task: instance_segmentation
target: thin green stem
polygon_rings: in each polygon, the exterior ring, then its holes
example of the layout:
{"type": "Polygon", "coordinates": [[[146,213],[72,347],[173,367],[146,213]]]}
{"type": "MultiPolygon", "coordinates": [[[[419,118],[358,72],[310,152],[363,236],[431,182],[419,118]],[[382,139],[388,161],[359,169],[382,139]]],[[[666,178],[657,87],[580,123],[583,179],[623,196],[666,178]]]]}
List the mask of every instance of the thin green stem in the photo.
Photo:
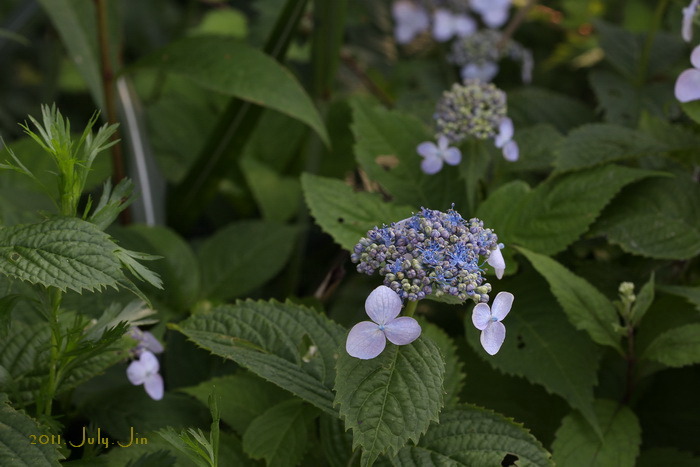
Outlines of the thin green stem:
{"type": "Polygon", "coordinates": [[[637,87],[641,87],[645,83],[650,59],[651,51],[656,34],[661,24],[664,14],[669,3],[669,0],[660,0],[657,4],[649,31],[641,53],[636,83],[637,87]]]}
{"type": "Polygon", "coordinates": [[[409,300],[408,300],[406,305],[404,309],[404,315],[409,317],[413,316],[416,310],[418,302],[418,300],[413,301],[409,300]]]}
{"type": "Polygon", "coordinates": [[[62,337],[58,318],[60,307],[62,300],[62,291],[53,288],[48,291],[50,308],[49,313],[51,333],[51,339],[49,369],[49,374],[42,392],[43,406],[38,408],[46,417],[50,417],[52,412],[52,404],[57,390],[60,370],[59,365],[61,357],[62,337]]]}

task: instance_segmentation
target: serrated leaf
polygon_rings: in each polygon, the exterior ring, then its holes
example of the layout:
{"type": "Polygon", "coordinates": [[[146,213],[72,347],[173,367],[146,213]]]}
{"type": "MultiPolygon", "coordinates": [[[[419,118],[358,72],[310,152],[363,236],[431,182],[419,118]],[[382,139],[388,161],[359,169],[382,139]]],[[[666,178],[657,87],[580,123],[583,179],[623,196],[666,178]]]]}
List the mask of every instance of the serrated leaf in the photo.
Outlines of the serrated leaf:
{"type": "Polygon", "coordinates": [[[360,459],[358,457],[354,463],[350,461],[353,456],[352,443],[352,434],[344,430],[344,424],[342,420],[336,417],[331,417],[326,414],[322,414],[319,420],[319,436],[325,459],[329,466],[334,467],[348,467],[356,465],[360,459]]]}
{"type": "Polygon", "coordinates": [[[660,335],[652,341],[642,354],[641,358],[644,359],[657,361],[671,367],[680,367],[693,364],[700,363],[700,324],[695,323],[678,327],[665,332],[660,335]]]}
{"type": "Polygon", "coordinates": [[[690,303],[700,312],[700,287],[672,286],[665,285],[660,287],[659,287],[661,291],[682,297],[686,299],[690,303]]]}
{"type": "Polygon", "coordinates": [[[343,328],[312,309],[297,304],[246,300],[238,302],[234,305],[222,305],[194,315],[174,327],[200,346],[218,355],[232,359],[249,370],[331,414],[337,417],[337,413],[333,408],[333,394],[331,390],[335,375],[334,369],[337,350],[344,340],[345,332],[343,328]],[[317,346],[312,353],[311,346],[317,346]]]}
{"type": "Polygon", "coordinates": [[[579,467],[595,465],[601,467],[634,467],[641,442],[641,429],[637,418],[632,410],[615,402],[606,400],[597,400],[595,404],[595,410],[602,429],[602,438],[595,434],[585,420],[580,414],[575,412],[564,418],[561,426],[557,431],[555,440],[552,445],[553,457],[557,465],[579,467]]]}
{"type": "Polygon", "coordinates": [[[410,440],[416,442],[427,429],[431,421],[437,421],[443,402],[442,388],[445,369],[445,364],[435,343],[428,338],[422,337],[408,345],[398,346],[391,344],[376,358],[369,360],[361,360],[350,356],[343,350],[337,362],[337,373],[335,385],[336,395],[335,404],[339,405],[340,415],[344,418],[346,429],[353,429],[353,448],[362,447],[362,466],[371,466],[380,454],[392,456],[410,440]]]}
{"type": "Polygon", "coordinates": [[[561,133],[551,124],[536,124],[536,125],[517,130],[514,137],[520,149],[520,156],[518,160],[514,162],[507,162],[506,168],[513,171],[526,170],[550,170],[555,158],[554,150],[564,139],[561,133]]]}
{"type": "Polygon", "coordinates": [[[340,245],[350,252],[360,239],[365,236],[368,230],[380,225],[398,221],[410,217],[415,208],[383,202],[378,194],[362,193],[356,193],[340,180],[312,175],[305,172],[301,177],[305,200],[317,224],[340,245]]]}
{"type": "Polygon", "coordinates": [[[317,413],[317,411],[307,406],[303,401],[296,399],[291,399],[272,406],[264,413],[253,420],[244,434],[242,440],[243,450],[254,459],[265,459],[268,466],[293,467],[300,462],[308,444],[308,434],[309,424],[317,413]]]}
{"type": "Polygon", "coordinates": [[[262,285],[276,275],[284,266],[292,253],[297,232],[296,227],[273,222],[252,220],[236,222],[220,229],[203,243],[198,253],[202,280],[202,294],[207,298],[223,300],[242,296],[262,285]]]}
{"type": "Polygon", "coordinates": [[[42,431],[35,421],[24,413],[14,410],[10,405],[6,394],[0,392],[0,443],[0,465],[15,466],[21,465],[41,467],[46,466],[56,466],[63,457],[59,452],[57,443],[40,443],[38,439],[42,431]]]}
{"type": "Polygon", "coordinates": [[[647,134],[640,131],[623,127],[618,125],[597,123],[585,125],[573,130],[556,149],[557,158],[555,162],[556,169],[562,172],[590,167],[604,163],[625,159],[636,158],[647,155],[659,154],[666,147],[647,134]]]}
{"type": "Polygon", "coordinates": [[[475,352],[495,368],[508,374],[524,377],[533,383],[541,385],[549,392],[560,396],[572,407],[581,411],[592,426],[598,426],[592,406],[594,398],[593,389],[597,382],[598,363],[600,355],[599,349],[586,334],[573,328],[550,293],[547,283],[535,275],[525,275],[520,275],[510,281],[509,289],[515,297],[512,309],[503,322],[507,330],[505,342],[499,352],[493,356],[487,356],[479,341],[479,331],[474,328],[470,313],[465,317],[466,339],[475,352]]]}
{"type": "Polygon", "coordinates": [[[654,300],[655,292],[655,276],[653,272],[648,282],[642,286],[637,295],[631,310],[632,322],[634,326],[638,326],[654,300]]]}
{"type": "Polygon", "coordinates": [[[612,347],[623,355],[623,351],[620,342],[621,335],[617,334],[613,326],[619,323],[619,317],[613,304],[600,292],[586,280],[576,275],[554,260],[546,256],[537,254],[524,248],[516,248],[532,263],[535,269],[548,281],[551,290],[572,324],[578,329],[585,330],[595,342],[612,347]]]}
{"type": "Polygon", "coordinates": [[[526,126],[538,123],[552,124],[559,132],[566,132],[570,129],[594,120],[593,110],[580,101],[572,98],[564,94],[543,88],[539,88],[532,86],[527,86],[508,93],[508,116],[513,119],[516,129],[521,126],[526,126]]]}
{"type": "Polygon", "coordinates": [[[304,89],[292,74],[270,57],[238,40],[221,36],[197,36],[178,40],[138,62],[137,66],[156,67],[165,72],[179,75],[193,81],[203,87],[226,95],[240,98],[258,105],[274,109],[301,121],[311,127],[324,141],[328,141],[327,133],[320,116],[304,89]]]}
{"type": "Polygon", "coordinates": [[[219,402],[219,406],[222,420],[239,434],[243,434],[250,423],[270,407],[288,398],[288,393],[276,386],[252,374],[245,372],[241,372],[234,374],[212,379],[195,386],[185,388],[181,390],[195,397],[202,403],[206,405],[212,387],[216,387],[216,393],[225,395],[219,402]]]}
{"type": "Polygon", "coordinates": [[[605,234],[610,242],[619,245],[625,252],[660,259],[671,259],[682,260],[689,259],[700,253],[700,186],[685,177],[676,177],[671,179],[663,178],[647,180],[625,190],[616,200],[615,204],[606,210],[594,230],[594,234],[605,234]]]}
{"type": "Polygon", "coordinates": [[[448,334],[439,327],[433,324],[421,320],[422,335],[428,337],[434,341],[437,345],[445,362],[445,373],[443,385],[443,391],[445,395],[445,406],[449,407],[458,403],[459,397],[465,378],[463,362],[459,358],[455,344],[448,334]]]}
{"type": "Polygon", "coordinates": [[[405,446],[392,461],[394,465],[403,467],[462,466],[477,466],[500,465],[508,454],[517,456],[517,466],[554,466],[551,456],[537,439],[528,432],[523,426],[492,411],[471,405],[463,405],[447,410],[441,414],[439,423],[433,425],[421,439],[417,446],[405,446]]]}
{"type": "Polygon", "coordinates": [[[463,182],[459,180],[458,170],[446,166],[436,175],[426,175],[420,168],[421,158],[416,151],[417,146],[424,141],[434,141],[434,137],[420,120],[410,115],[396,111],[391,111],[362,99],[356,99],[351,102],[353,122],[352,129],[355,140],[354,152],[358,163],[371,179],[384,187],[393,197],[397,204],[405,204],[417,206],[433,206],[439,209],[446,209],[453,203],[461,204],[464,197],[463,182]]]}
{"type": "Polygon", "coordinates": [[[500,238],[509,243],[516,243],[539,253],[552,255],[563,250],[585,233],[603,209],[624,186],[645,177],[658,175],[658,172],[609,165],[556,176],[547,180],[528,192],[523,182],[513,182],[494,192],[478,210],[478,216],[490,226],[493,225],[500,238]]]}

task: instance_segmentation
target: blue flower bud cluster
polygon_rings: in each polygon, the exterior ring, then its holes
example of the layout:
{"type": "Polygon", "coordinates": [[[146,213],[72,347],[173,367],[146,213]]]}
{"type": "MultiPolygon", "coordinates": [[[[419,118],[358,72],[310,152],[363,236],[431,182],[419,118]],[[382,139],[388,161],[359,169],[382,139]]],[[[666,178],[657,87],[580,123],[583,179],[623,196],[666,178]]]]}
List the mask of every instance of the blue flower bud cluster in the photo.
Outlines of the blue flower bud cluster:
{"type": "Polygon", "coordinates": [[[433,293],[437,296],[451,295],[462,301],[470,299],[477,303],[488,302],[491,285],[484,281],[481,257],[488,258],[491,252],[499,248],[497,235],[490,229],[484,228],[482,221],[476,218],[466,220],[452,208],[445,212],[423,208],[420,212],[407,219],[368,231],[354,248],[351,259],[357,266],[358,272],[370,275],[377,271],[384,277],[384,284],[396,292],[402,299],[419,300],[433,293]]]}
{"type": "Polygon", "coordinates": [[[495,137],[498,132],[500,122],[506,117],[507,106],[505,93],[492,84],[475,79],[470,79],[461,84],[455,83],[449,91],[445,91],[441,99],[437,104],[434,116],[439,137],[444,136],[452,143],[460,142],[469,136],[473,136],[479,139],[486,139],[495,137]]]}

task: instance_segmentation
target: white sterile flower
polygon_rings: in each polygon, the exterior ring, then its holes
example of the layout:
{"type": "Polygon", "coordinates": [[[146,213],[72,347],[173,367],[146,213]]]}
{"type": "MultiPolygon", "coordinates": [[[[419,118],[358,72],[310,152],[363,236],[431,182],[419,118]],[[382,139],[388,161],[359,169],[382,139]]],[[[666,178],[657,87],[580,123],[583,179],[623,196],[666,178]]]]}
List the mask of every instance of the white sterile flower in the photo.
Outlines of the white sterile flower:
{"type": "Polygon", "coordinates": [[[499,124],[499,132],[496,136],[494,141],[497,148],[501,148],[505,159],[511,162],[517,161],[519,157],[519,149],[517,143],[512,140],[514,133],[513,121],[509,117],[504,117],[499,124]]]}
{"type": "Polygon", "coordinates": [[[409,344],[419,337],[421,333],[421,328],[417,321],[410,317],[397,317],[401,311],[402,301],[395,292],[386,286],[382,285],[373,290],[366,300],[365,305],[366,312],[373,321],[364,321],[357,324],[350,330],[346,343],[346,350],[350,356],[365,360],[377,357],[385,348],[387,339],[397,345],[404,345],[409,344]]]}
{"type": "Polygon", "coordinates": [[[487,260],[487,263],[494,268],[495,273],[498,279],[502,279],[506,266],[505,261],[502,254],[500,250],[503,248],[503,244],[499,244],[495,250],[491,250],[490,254],[487,260]]]}
{"type": "Polygon", "coordinates": [[[497,74],[500,66],[494,62],[485,62],[481,64],[471,63],[466,65],[461,68],[461,77],[463,80],[474,79],[478,79],[485,82],[490,82],[497,74]]]}
{"type": "Polygon", "coordinates": [[[151,351],[145,350],[140,353],[139,359],[132,362],[127,369],[127,376],[130,382],[134,385],[143,385],[148,395],[155,400],[161,400],[164,392],[164,385],[163,380],[159,373],[159,363],[157,358],[151,351]]]}
{"type": "Polygon", "coordinates": [[[429,29],[430,24],[430,19],[428,13],[424,9],[410,1],[406,0],[400,0],[392,4],[392,15],[396,23],[394,33],[397,42],[401,44],[406,44],[410,42],[419,34],[429,29]]]}
{"type": "Polygon", "coordinates": [[[421,169],[427,174],[434,174],[440,171],[443,165],[443,161],[450,165],[456,165],[460,163],[461,159],[461,153],[458,148],[449,146],[449,140],[442,134],[438,139],[438,144],[431,142],[423,142],[417,146],[417,153],[424,158],[421,164],[421,169]]]}
{"type": "Polygon", "coordinates": [[[437,9],[433,15],[433,25],[432,32],[435,39],[440,42],[445,42],[455,36],[462,37],[468,36],[474,33],[477,28],[476,22],[470,17],[464,14],[456,14],[444,9],[437,9]]]}
{"type": "Polygon", "coordinates": [[[479,303],[473,308],[472,321],[475,327],[481,331],[480,341],[482,346],[487,353],[494,356],[499,350],[505,339],[506,331],[505,327],[501,322],[507,315],[511,308],[514,298],[513,294],[506,292],[499,292],[493,301],[493,305],[491,309],[486,303],[479,303]]]}
{"type": "Polygon", "coordinates": [[[690,42],[692,38],[694,18],[699,4],[700,4],[700,0],[692,0],[688,7],[684,8],[683,11],[682,30],[681,32],[683,40],[687,42],[690,42]]]}
{"type": "Polygon", "coordinates": [[[684,103],[700,99],[700,45],[695,47],[691,54],[691,62],[694,68],[686,69],[679,75],[675,84],[675,96],[679,101],[684,103]]]}
{"type": "Polygon", "coordinates": [[[519,158],[519,147],[515,141],[512,140],[506,143],[502,149],[502,152],[505,159],[510,162],[516,162],[519,158]]]}

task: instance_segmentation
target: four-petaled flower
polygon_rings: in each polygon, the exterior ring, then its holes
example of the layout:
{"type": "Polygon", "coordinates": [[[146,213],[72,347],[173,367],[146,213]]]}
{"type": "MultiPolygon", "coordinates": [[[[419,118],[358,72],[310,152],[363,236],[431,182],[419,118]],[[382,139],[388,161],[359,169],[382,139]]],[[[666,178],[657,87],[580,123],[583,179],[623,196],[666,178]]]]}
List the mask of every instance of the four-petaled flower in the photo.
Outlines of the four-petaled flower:
{"type": "Polygon", "coordinates": [[[134,360],[127,369],[127,376],[130,382],[134,385],[143,385],[148,395],[155,400],[162,400],[164,389],[163,379],[159,373],[159,363],[157,357],[151,352],[147,350],[143,350],[139,356],[138,360],[134,360]]]}
{"type": "Polygon", "coordinates": [[[679,75],[675,84],[675,97],[682,103],[688,102],[700,99],[700,45],[693,49],[690,59],[694,68],[686,69],[679,75]]]}
{"type": "Polygon", "coordinates": [[[443,9],[437,9],[433,15],[433,27],[432,32],[435,39],[440,42],[446,42],[454,36],[461,37],[469,36],[475,32],[477,28],[476,22],[470,17],[464,14],[454,14],[447,10],[443,9]]]}
{"type": "Polygon", "coordinates": [[[505,327],[501,322],[510,311],[514,298],[513,294],[506,292],[499,292],[493,301],[493,305],[491,308],[485,303],[479,303],[473,308],[472,321],[475,327],[481,331],[480,341],[482,346],[487,353],[494,356],[499,350],[505,339],[506,331],[505,327]]]}
{"type": "Polygon", "coordinates": [[[490,28],[499,28],[505,23],[508,17],[511,0],[470,0],[470,6],[472,10],[478,12],[481,16],[484,23],[490,28]]]}
{"type": "Polygon", "coordinates": [[[365,360],[377,357],[385,348],[387,339],[397,345],[404,345],[409,344],[419,337],[421,333],[421,328],[417,321],[410,317],[398,317],[402,306],[402,302],[398,295],[388,287],[382,285],[373,290],[366,300],[365,305],[366,312],[373,321],[364,321],[357,324],[350,330],[346,343],[346,350],[350,356],[365,360]]]}
{"type": "Polygon", "coordinates": [[[427,12],[424,9],[410,1],[404,0],[396,1],[392,6],[392,14],[396,24],[394,34],[397,42],[401,44],[405,44],[409,43],[418,35],[424,31],[428,30],[430,25],[430,19],[427,12]]]}
{"type": "Polygon", "coordinates": [[[448,138],[441,134],[438,139],[438,144],[431,142],[423,142],[417,146],[417,153],[424,158],[421,164],[422,171],[428,174],[434,174],[440,171],[444,162],[450,165],[456,165],[460,163],[461,159],[461,153],[458,148],[450,147],[448,138]]]}

